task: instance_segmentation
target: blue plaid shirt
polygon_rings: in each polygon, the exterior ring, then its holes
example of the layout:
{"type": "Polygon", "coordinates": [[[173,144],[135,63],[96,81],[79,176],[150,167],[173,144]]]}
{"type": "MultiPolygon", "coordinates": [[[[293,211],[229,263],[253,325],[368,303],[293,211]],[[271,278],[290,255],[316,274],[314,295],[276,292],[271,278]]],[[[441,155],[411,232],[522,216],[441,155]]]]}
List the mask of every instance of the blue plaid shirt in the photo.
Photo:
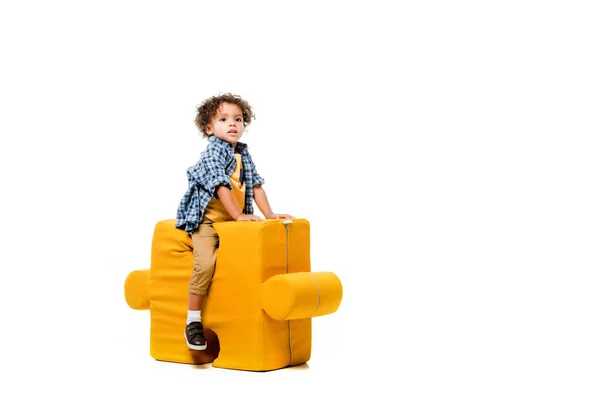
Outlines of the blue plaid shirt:
{"type": "MultiPolygon", "coordinates": [[[[216,188],[220,185],[226,186],[231,189],[230,178],[235,168],[235,157],[233,145],[214,136],[210,136],[208,145],[202,153],[199,161],[187,170],[188,182],[188,189],[181,201],[177,212],[176,227],[191,234],[196,230],[200,223],[207,205],[216,194],[216,188]]],[[[253,214],[253,186],[264,184],[264,180],[257,172],[246,144],[238,142],[237,149],[242,159],[242,169],[240,173],[240,183],[245,182],[245,201],[243,213],[248,214],[253,214]]]]}

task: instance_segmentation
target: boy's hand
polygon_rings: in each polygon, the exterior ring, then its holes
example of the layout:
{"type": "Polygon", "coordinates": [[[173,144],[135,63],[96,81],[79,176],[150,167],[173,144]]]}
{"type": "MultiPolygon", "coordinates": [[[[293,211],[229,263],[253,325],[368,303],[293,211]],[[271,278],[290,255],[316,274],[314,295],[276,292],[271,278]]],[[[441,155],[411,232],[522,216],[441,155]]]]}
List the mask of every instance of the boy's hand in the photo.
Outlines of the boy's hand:
{"type": "Polygon", "coordinates": [[[273,214],[269,214],[268,219],[272,219],[289,218],[295,218],[291,215],[287,214],[279,214],[271,213],[273,214]]]}
{"type": "Polygon", "coordinates": [[[258,216],[254,215],[246,214],[241,213],[237,218],[236,221],[260,221],[262,218],[258,216]]]}

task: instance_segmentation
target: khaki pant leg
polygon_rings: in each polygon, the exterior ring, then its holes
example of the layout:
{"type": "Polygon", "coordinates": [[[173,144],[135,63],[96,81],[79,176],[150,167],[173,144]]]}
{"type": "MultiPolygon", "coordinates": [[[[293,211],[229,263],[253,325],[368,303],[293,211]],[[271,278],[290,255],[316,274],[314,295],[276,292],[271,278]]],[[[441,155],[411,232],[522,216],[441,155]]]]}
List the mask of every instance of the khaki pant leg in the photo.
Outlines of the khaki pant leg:
{"type": "Polygon", "coordinates": [[[200,295],[206,295],[213,276],[214,275],[216,258],[219,241],[218,236],[212,225],[212,221],[207,220],[203,220],[197,230],[192,234],[192,238],[194,259],[194,268],[190,280],[189,289],[189,293],[200,295]]]}

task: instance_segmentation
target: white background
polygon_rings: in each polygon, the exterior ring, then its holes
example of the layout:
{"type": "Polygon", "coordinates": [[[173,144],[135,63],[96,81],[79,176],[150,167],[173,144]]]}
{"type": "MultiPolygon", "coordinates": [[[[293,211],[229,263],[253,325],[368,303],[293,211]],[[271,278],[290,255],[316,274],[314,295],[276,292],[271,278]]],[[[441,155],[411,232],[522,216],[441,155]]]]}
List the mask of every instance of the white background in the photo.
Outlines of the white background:
{"type": "Polygon", "coordinates": [[[405,399],[598,399],[600,395],[599,251],[600,15],[592,1],[412,2],[371,1],[223,2],[215,1],[3,2],[0,8],[0,205],[0,276],[2,398],[54,397],[178,399],[211,396],[274,399],[353,395],[405,399]],[[274,210],[310,219],[313,271],[334,271],[344,284],[344,299],[337,313],[313,320],[313,357],[306,368],[254,373],[158,362],[149,356],[149,313],[128,309],[123,296],[123,281],[131,270],[149,268],[151,238],[156,221],[173,217],[187,184],[185,172],[206,145],[193,124],[195,107],[205,98],[227,90],[243,96],[253,105],[257,117],[242,140],[248,142],[274,210]]]}

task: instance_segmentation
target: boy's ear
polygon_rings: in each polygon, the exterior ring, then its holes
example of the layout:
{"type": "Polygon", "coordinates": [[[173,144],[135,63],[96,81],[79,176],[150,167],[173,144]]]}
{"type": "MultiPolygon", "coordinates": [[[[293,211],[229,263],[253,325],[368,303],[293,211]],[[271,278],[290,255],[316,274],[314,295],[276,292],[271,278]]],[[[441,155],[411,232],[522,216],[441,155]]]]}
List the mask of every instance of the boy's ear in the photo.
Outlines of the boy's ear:
{"type": "Polygon", "coordinates": [[[211,125],[207,125],[205,129],[206,134],[210,136],[211,135],[213,135],[213,132],[210,126],[211,125]]]}

